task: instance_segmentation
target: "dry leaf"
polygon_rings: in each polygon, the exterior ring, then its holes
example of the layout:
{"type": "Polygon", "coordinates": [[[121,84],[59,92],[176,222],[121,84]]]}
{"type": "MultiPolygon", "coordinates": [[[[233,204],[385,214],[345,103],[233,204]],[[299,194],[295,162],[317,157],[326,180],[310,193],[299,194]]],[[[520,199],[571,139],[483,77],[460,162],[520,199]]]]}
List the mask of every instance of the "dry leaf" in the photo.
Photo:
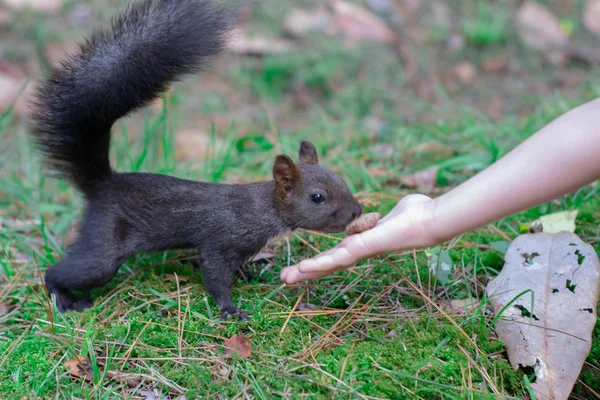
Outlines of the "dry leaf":
{"type": "Polygon", "coordinates": [[[368,171],[371,176],[375,178],[380,178],[385,176],[389,174],[390,172],[389,168],[385,167],[384,165],[378,164],[379,165],[375,165],[368,167],[368,171]]]}
{"type": "Polygon", "coordinates": [[[336,33],[340,33],[350,43],[361,41],[374,41],[384,43],[393,43],[395,40],[395,34],[382,19],[373,14],[367,10],[355,4],[339,0],[332,3],[333,16],[332,23],[332,27],[336,33]]]}
{"type": "Polygon", "coordinates": [[[525,43],[535,49],[542,51],[549,61],[557,65],[563,65],[566,61],[564,50],[568,42],[568,38],[562,30],[558,18],[543,6],[533,1],[526,1],[520,8],[517,14],[517,19],[518,31],[521,38],[525,43]]]}
{"type": "Polygon", "coordinates": [[[0,316],[4,316],[4,315],[8,314],[13,311],[16,307],[14,304],[12,304],[5,302],[0,302],[0,316]]]}
{"type": "Polygon", "coordinates": [[[469,61],[463,61],[456,64],[449,72],[450,77],[456,80],[462,85],[467,86],[473,84],[475,78],[477,74],[477,70],[473,64],[469,61]]]}
{"type": "Polygon", "coordinates": [[[409,87],[415,90],[418,97],[424,100],[429,101],[432,99],[434,91],[434,82],[430,79],[423,79],[416,77],[409,82],[409,87]]]}
{"type": "Polygon", "coordinates": [[[600,0],[589,0],[586,5],[583,11],[582,16],[582,20],[583,24],[586,28],[590,32],[600,36],[600,0]]]}
{"type": "Polygon", "coordinates": [[[366,193],[362,192],[364,193],[359,193],[356,197],[357,201],[364,207],[376,207],[380,205],[382,203],[376,198],[377,194],[366,193]]]}
{"type": "Polygon", "coordinates": [[[144,381],[143,377],[139,375],[123,372],[125,371],[107,371],[106,375],[109,379],[118,381],[119,382],[124,383],[131,388],[137,387],[138,385],[144,381]]]}
{"type": "Polygon", "coordinates": [[[156,388],[151,388],[153,387],[149,388],[147,389],[149,390],[139,390],[138,389],[137,394],[144,396],[144,400],[167,400],[165,397],[161,396],[161,395],[160,391],[156,388]]]}
{"type": "Polygon", "coordinates": [[[441,300],[437,303],[447,312],[454,315],[461,316],[465,316],[472,313],[478,307],[479,303],[479,299],[465,299],[451,299],[450,301],[446,300],[441,300]]]}
{"type": "Polygon", "coordinates": [[[315,10],[293,9],[284,22],[284,30],[291,35],[300,37],[312,31],[326,28],[330,20],[331,16],[324,10],[315,10]]]}
{"type": "Polygon", "coordinates": [[[239,29],[232,35],[232,37],[228,44],[228,49],[235,54],[252,55],[277,54],[283,54],[295,50],[296,46],[293,42],[287,40],[257,35],[251,37],[245,32],[239,29]]]}
{"type": "Polygon", "coordinates": [[[202,163],[207,157],[212,157],[221,143],[220,139],[215,139],[213,143],[210,136],[202,132],[194,130],[182,130],[177,132],[175,137],[176,153],[177,159],[196,163],[202,163]]]}
{"type": "Polygon", "coordinates": [[[4,111],[6,109],[18,99],[19,93],[22,89],[25,83],[25,79],[19,79],[4,73],[0,70],[0,110],[4,111]]]}
{"type": "Polygon", "coordinates": [[[32,9],[32,10],[44,12],[49,13],[53,13],[59,11],[62,7],[62,0],[3,0],[4,4],[5,4],[10,8],[18,10],[32,9]]]}
{"type": "Polygon", "coordinates": [[[374,212],[370,213],[364,214],[358,218],[350,223],[345,230],[345,234],[348,236],[366,231],[374,227],[381,218],[381,214],[378,212],[374,212]]]}
{"type": "Polygon", "coordinates": [[[90,360],[82,356],[78,355],[74,358],[64,363],[64,366],[69,369],[71,375],[80,378],[82,378],[88,381],[92,381],[94,376],[92,366],[90,360]]]}
{"type": "Polygon", "coordinates": [[[491,73],[498,73],[506,69],[507,65],[507,57],[503,56],[494,56],[492,57],[487,57],[482,61],[482,65],[485,71],[491,73]]]}
{"type": "Polygon", "coordinates": [[[14,18],[12,13],[8,10],[0,9],[0,28],[9,27],[14,18]]]}
{"type": "Polygon", "coordinates": [[[163,275],[163,279],[166,281],[171,281],[176,282],[177,280],[181,283],[185,283],[192,277],[186,276],[171,274],[166,273],[166,274],[163,275]]]}
{"type": "Polygon", "coordinates": [[[438,166],[433,166],[424,170],[416,172],[412,174],[400,176],[398,181],[409,188],[416,188],[424,194],[432,193],[437,179],[438,170],[438,166]]]}
{"type": "Polygon", "coordinates": [[[489,283],[486,290],[494,310],[498,313],[524,291],[533,291],[519,297],[505,310],[495,324],[496,331],[506,346],[509,359],[513,368],[532,367],[536,373],[536,381],[531,385],[538,399],[567,400],[591,347],[592,339],[591,334],[596,323],[596,308],[600,292],[600,263],[594,249],[572,233],[564,232],[559,234],[539,233],[521,235],[512,242],[505,257],[506,262],[499,276],[489,283]]]}
{"type": "Polygon", "coordinates": [[[548,233],[571,232],[571,233],[575,231],[575,221],[578,214],[578,210],[569,210],[567,211],[557,212],[540,217],[539,220],[533,222],[532,226],[537,223],[541,224],[540,231],[548,233]]]}
{"type": "Polygon", "coordinates": [[[406,154],[418,154],[431,153],[450,156],[452,153],[452,148],[443,144],[438,141],[434,140],[418,144],[408,150],[406,154]]]}
{"type": "Polygon", "coordinates": [[[12,112],[23,115],[27,113],[28,109],[28,100],[33,91],[33,86],[31,83],[27,84],[25,74],[20,67],[0,58],[0,111],[5,111],[12,103],[13,107],[12,112]]]}
{"type": "Polygon", "coordinates": [[[320,309],[316,306],[312,304],[308,303],[301,303],[296,307],[295,311],[312,311],[320,309]]]}
{"type": "Polygon", "coordinates": [[[229,355],[231,349],[235,350],[242,356],[240,357],[246,358],[250,357],[251,353],[251,349],[252,347],[250,341],[246,338],[244,334],[240,332],[239,334],[234,334],[231,338],[223,340],[226,348],[225,354],[229,355]]]}
{"type": "Polygon", "coordinates": [[[501,120],[504,116],[503,111],[503,102],[501,98],[497,97],[488,97],[482,101],[481,106],[481,110],[492,120],[497,122],[501,120]]]}
{"type": "Polygon", "coordinates": [[[231,380],[232,376],[232,370],[225,362],[221,361],[216,361],[213,365],[212,372],[213,382],[222,382],[226,381],[231,380]]]}

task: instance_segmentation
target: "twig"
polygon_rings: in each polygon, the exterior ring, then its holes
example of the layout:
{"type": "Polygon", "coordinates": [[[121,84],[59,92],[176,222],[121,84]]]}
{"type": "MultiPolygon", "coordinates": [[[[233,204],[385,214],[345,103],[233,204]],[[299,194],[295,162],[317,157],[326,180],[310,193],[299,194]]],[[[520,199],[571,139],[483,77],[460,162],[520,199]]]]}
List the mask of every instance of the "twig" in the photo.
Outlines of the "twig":
{"type": "Polygon", "coordinates": [[[280,336],[282,335],[288,324],[298,305],[307,291],[307,290],[306,286],[298,298],[292,309],[291,309],[285,322],[280,331],[280,336]]]}

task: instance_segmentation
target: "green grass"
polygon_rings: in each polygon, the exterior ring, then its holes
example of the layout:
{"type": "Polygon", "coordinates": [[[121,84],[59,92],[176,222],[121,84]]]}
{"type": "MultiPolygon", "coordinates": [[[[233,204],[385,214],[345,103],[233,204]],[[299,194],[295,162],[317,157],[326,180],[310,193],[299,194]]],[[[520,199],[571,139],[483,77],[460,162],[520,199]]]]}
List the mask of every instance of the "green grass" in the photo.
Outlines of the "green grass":
{"type": "MultiPolygon", "coordinates": [[[[527,377],[509,366],[501,341],[496,337],[483,287],[502,267],[504,254],[485,245],[517,236],[521,225],[553,211],[579,208],[576,233],[600,250],[600,199],[597,184],[493,224],[500,232],[483,227],[444,245],[456,269],[444,287],[431,274],[425,251],[366,260],[349,270],[306,285],[282,286],[277,274],[288,262],[288,246],[281,242],[273,259],[246,267],[263,279],[238,277],[234,287],[234,303],[252,313],[250,321],[220,321],[218,310],[204,289],[201,274],[194,274],[184,252],[140,254],[127,261],[107,287],[95,290],[95,307],[80,314],[57,314],[49,309],[39,276],[63,254],[65,234],[84,206],[79,195],[63,182],[47,176],[26,137],[27,121],[7,111],[0,119],[0,219],[0,247],[9,257],[0,257],[0,304],[16,307],[0,315],[0,392],[3,398],[138,398],[150,390],[171,398],[296,398],[490,399],[496,390],[505,398],[522,398],[528,392],[527,377]],[[445,317],[432,305],[447,299],[474,299],[477,305],[468,315],[445,317]],[[252,344],[252,357],[226,356],[222,340],[242,331],[252,344]],[[71,376],[63,364],[77,355],[90,357],[92,382],[71,376]],[[288,315],[297,301],[317,307],[312,313],[288,315]],[[124,371],[131,380],[110,379],[108,371],[124,371]]],[[[208,122],[199,128],[210,134],[213,150],[202,163],[183,163],[176,158],[175,129],[199,110],[186,108],[188,102],[199,105],[202,114],[227,113],[234,101],[216,92],[197,93],[179,84],[162,110],[147,111],[114,126],[112,162],[120,171],[148,171],[213,182],[270,178],[273,158],[282,150],[295,158],[301,138],[315,142],[322,164],[341,174],[360,198],[370,200],[365,211],[388,212],[401,197],[414,191],[393,180],[400,175],[438,164],[438,196],[497,160],[530,134],[571,107],[598,94],[597,80],[582,82],[575,95],[523,93],[515,98],[515,109],[526,104],[530,113],[508,112],[496,123],[474,108],[462,104],[441,86],[435,88],[436,102],[425,102],[407,91],[389,89],[405,85],[405,77],[391,49],[372,45],[347,50],[332,40],[314,40],[308,50],[292,55],[234,59],[220,75],[238,91],[265,104],[252,108],[250,118],[237,120],[232,112],[230,126],[220,129],[208,122]],[[279,111],[280,104],[292,96],[299,84],[312,100],[300,111],[279,111]],[[301,128],[288,128],[272,115],[285,119],[289,113],[303,121],[301,128]],[[437,151],[421,151],[425,144],[436,144],[437,151]]],[[[299,232],[290,239],[289,261],[294,263],[334,245],[340,236],[299,232]]],[[[578,398],[594,398],[584,384],[600,393],[600,326],[595,327],[593,347],[573,393],[578,398]]],[[[473,40],[500,47],[498,14],[475,14],[473,40]]],[[[277,31],[276,21],[285,10],[264,5],[254,13],[267,32],[277,31]]],[[[43,40],[38,32],[30,41],[43,40]]]]}

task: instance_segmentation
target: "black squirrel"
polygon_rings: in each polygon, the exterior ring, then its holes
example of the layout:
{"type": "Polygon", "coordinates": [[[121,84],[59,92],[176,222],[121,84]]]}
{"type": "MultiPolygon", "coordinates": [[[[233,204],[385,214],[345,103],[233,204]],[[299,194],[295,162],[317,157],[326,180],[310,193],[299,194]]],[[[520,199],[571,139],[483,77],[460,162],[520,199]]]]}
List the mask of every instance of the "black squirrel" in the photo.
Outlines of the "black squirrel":
{"type": "Polygon", "coordinates": [[[77,237],[66,249],[64,258],[46,270],[45,283],[47,291],[54,296],[60,311],[80,311],[94,304],[86,291],[109,283],[125,260],[137,253],[174,249],[197,248],[206,288],[226,319],[229,314],[247,318],[247,313],[233,306],[231,285],[236,270],[258,253],[270,240],[291,230],[302,228],[327,232],[340,232],[363,211],[341,177],[319,166],[315,147],[308,141],[301,142],[298,164],[286,155],[276,156],[273,168],[273,180],[247,184],[212,184],[147,173],[118,173],[112,169],[109,161],[110,129],[118,119],[148,104],[184,75],[201,70],[210,56],[216,55],[224,48],[235,21],[233,11],[205,0],[142,0],[131,4],[112,24],[111,31],[97,31],[72,55],[38,85],[32,106],[32,138],[44,154],[46,163],[82,192],[87,204],[77,237]],[[84,292],[77,296],[73,291],[84,292]]]}

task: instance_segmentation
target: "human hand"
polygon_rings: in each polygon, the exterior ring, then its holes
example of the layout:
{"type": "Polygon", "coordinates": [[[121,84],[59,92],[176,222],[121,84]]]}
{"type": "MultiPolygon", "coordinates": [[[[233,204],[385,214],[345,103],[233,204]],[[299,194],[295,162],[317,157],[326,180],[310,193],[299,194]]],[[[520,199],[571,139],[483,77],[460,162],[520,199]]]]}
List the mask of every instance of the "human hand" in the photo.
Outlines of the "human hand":
{"type": "Polygon", "coordinates": [[[352,235],[347,237],[334,247],[311,258],[283,269],[280,275],[281,280],[289,284],[296,283],[303,280],[315,280],[349,267],[362,259],[391,252],[404,250],[431,245],[433,240],[430,228],[430,223],[432,218],[431,197],[419,194],[413,194],[405,197],[383,218],[371,229],[358,234],[352,235]]]}

